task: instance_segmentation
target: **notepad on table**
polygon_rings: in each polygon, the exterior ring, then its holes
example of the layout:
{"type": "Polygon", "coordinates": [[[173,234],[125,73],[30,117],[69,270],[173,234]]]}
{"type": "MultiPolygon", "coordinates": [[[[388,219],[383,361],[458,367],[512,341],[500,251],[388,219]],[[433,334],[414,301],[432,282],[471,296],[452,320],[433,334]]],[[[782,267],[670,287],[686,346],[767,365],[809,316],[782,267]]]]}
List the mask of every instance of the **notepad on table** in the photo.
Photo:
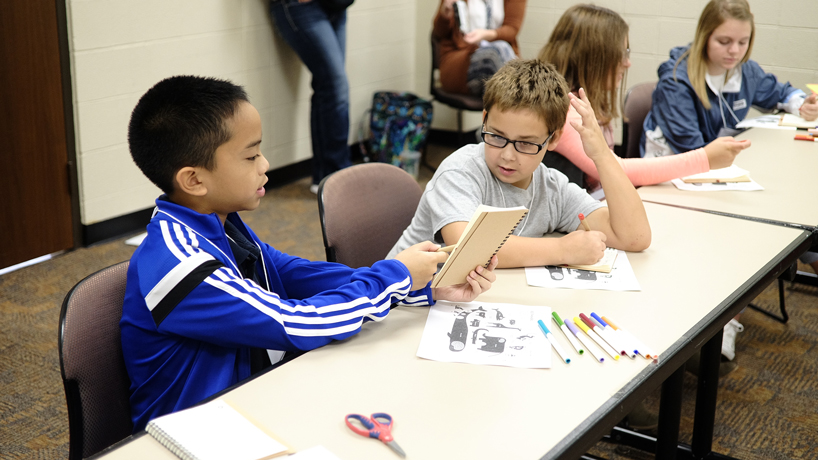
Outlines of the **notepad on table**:
{"type": "Polygon", "coordinates": [[[808,121],[797,115],[787,113],[787,114],[782,115],[781,120],[779,123],[780,126],[792,126],[798,128],[814,128],[818,127],[818,120],[808,121]]]}
{"type": "Polygon", "coordinates": [[[742,182],[750,182],[749,172],[735,165],[732,165],[726,168],[714,169],[703,173],[687,176],[682,178],[682,181],[686,183],[719,183],[742,182]]]}
{"type": "Polygon", "coordinates": [[[241,414],[223,400],[219,399],[204,404],[156,418],[148,423],[146,431],[182,460],[216,460],[220,459],[247,460],[264,460],[291,453],[290,448],[280,442],[241,414]]]}
{"type": "Polygon", "coordinates": [[[480,205],[474,213],[450,256],[433,280],[431,287],[435,288],[464,283],[468,274],[479,265],[487,268],[493,255],[497,253],[529,210],[524,207],[502,208],[480,205]]]}
{"type": "Polygon", "coordinates": [[[606,273],[610,273],[613,267],[618,251],[613,248],[606,248],[603,256],[599,261],[594,264],[587,265],[571,264],[561,265],[564,267],[582,270],[606,273]]]}

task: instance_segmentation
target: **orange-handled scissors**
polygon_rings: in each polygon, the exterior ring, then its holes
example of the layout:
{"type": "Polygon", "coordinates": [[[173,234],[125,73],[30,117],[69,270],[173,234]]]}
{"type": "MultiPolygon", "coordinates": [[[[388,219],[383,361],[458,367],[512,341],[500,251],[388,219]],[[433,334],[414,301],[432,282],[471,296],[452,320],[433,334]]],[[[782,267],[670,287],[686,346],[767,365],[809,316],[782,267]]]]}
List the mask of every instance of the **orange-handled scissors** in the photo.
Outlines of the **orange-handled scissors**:
{"type": "Polygon", "coordinates": [[[359,435],[378,439],[386,444],[398,454],[405,458],[406,454],[394,440],[391,434],[391,430],[393,423],[393,419],[389,414],[383,413],[374,413],[369,417],[357,414],[348,414],[345,420],[348,427],[353,431],[359,435]]]}

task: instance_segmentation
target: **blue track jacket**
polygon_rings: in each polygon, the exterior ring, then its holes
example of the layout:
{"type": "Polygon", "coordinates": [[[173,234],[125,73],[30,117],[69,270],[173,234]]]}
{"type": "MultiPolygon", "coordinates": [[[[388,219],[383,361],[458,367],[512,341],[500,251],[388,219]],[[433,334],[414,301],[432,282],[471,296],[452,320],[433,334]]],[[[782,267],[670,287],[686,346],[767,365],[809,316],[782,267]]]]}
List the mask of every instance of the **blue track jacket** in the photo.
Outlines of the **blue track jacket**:
{"type": "Polygon", "coordinates": [[[430,287],[410,293],[411,277],[404,264],[394,260],[379,261],[370,268],[353,269],[337,263],[315,262],[287,255],[260,241],[235,213],[227,217],[247,238],[259,246],[263,258],[256,264],[261,286],[240,276],[223,225],[216,214],[204,215],[160,197],[156,202],[157,207],[147,229],[148,235],[131,258],[121,322],[122,345],[126,366],[131,382],[131,408],[134,431],[142,430],[149,420],[161,415],[186,408],[250,376],[250,347],[280,350],[309,350],[356,334],[366,320],[383,320],[392,304],[425,305],[433,303],[430,287]]]}
{"type": "MultiPolygon", "coordinates": [[[[658,70],[659,81],[652,97],[652,108],[644,121],[641,141],[641,156],[645,155],[646,131],[660,126],[666,140],[671,149],[675,153],[687,152],[704,146],[717,138],[720,130],[724,125],[718,97],[708,86],[708,94],[711,107],[709,111],[705,109],[691,85],[687,71],[687,57],[676,66],[677,59],[690,47],[675,47],[670,52],[670,59],[661,64],[658,70]]],[[[741,66],[742,76],[740,91],[736,93],[727,92],[723,93],[724,118],[727,122],[727,128],[734,128],[737,122],[729,112],[728,106],[740,121],[745,118],[751,106],[767,111],[776,108],[778,103],[783,103],[796,93],[804,93],[787,83],[780,83],[773,74],[764,72],[755,61],[749,60],[741,66]]]]}

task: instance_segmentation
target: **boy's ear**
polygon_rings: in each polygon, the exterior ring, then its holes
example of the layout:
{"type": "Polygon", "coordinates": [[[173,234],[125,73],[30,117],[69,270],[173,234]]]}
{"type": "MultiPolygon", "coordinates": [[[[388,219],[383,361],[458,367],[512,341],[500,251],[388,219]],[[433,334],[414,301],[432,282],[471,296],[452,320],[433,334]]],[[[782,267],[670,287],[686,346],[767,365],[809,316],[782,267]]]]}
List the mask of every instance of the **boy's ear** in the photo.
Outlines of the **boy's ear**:
{"type": "Polygon", "coordinates": [[[204,196],[207,192],[206,185],[202,182],[200,173],[202,168],[187,166],[178,170],[175,176],[177,191],[182,192],[188,195],[197,196],[204,196]]]}
{"type": "Polygon", "coordinates": [[[563,128],[560,128],[554,132],[554,134],[546,147],[547,150],[552,151],[555,149],[558,144],[560,139],[563,132],[563,128]]]}

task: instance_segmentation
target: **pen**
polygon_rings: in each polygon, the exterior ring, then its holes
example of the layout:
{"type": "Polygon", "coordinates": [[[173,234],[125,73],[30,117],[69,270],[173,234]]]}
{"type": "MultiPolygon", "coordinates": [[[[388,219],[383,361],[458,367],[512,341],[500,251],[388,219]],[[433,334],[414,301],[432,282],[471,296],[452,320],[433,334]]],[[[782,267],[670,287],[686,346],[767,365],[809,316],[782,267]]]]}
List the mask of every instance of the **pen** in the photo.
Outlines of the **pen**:
{"type": "Polygon", "coordinates": [[[619,359],[620,355],[609,346],[582,320],[578,317],[574,317],[573,320],[576,325],[581,329],[593,340],[607,353],[615,360],[619,359]]]}
{"type": "Polygon", "coordinates": [[[591,229],[589,225],[585,220],[585,217],[583,213],[579,213],[578,216],[581,223],[585,231],[591,231],[591,229]]]}
{"type": "Polygon", "coordinates": [[[619,333],[636,346],[637,350],[639,350],[639,354],[648,359],[658,359],[658,354],[653,353],[647,346],[634,336],[628,332],[628,331],[617,326],[608,318],[603,316],[603,320],[616,330],[619,333]]]}
{"type": "Polygon", "coordinates": [[[604,356],[595,351],[590,341],[586,335],[581,332],[579,328],[575,325],[569,322],[564,323],[575,336],[585,347],[594,357],[598,362],[603,363],[604,361],[604,356]]]}
{"type": "Polygon", "coordinates": [[[540,328],[557,353],[563,360],[567,364],[571,363],[571,359],[567,357],[565,352],[556,340],[555,338],[548,328],[547,328],[542,320],[538,320],[538,324],[540,328]]]}
{"type": "Polygon", "coordinates": [[[449,245],[451,246],[447,246],[439,248],[436,252],[442,252],[451,253],[456,247],[456,245],[449,245]]]}
{"type": "Polygon", "coordinates": [[[612,347],[606,340],[601,337],[601,328],[593,324],[593,323],[587,315],[580,313],[580,320],[589,328],[585,332],[603,348],[610,356],[616,360],[618,360],[620,356],[620,352],[612,347]]]}
{"type": "Polygon", "coordinates": [[[566,337],[570,344],[574,347],[578,354],[582,355],[585,352],[581,345],[570,331],[566,325],[556,312],[552,312],[552,318],[553,320],[566,337]]]}
{"type": "Polygon", "coordinates": [[[594,323],[600,326],[605,335],[600,334],[606,339],[613,348],[619,351],[623,356],[627,356],[633,359],[638,353],[637,349],[632,346],[621,338],[612,327],[611,327],[598,315],[593,311],[590,316],[594,323]]]}

